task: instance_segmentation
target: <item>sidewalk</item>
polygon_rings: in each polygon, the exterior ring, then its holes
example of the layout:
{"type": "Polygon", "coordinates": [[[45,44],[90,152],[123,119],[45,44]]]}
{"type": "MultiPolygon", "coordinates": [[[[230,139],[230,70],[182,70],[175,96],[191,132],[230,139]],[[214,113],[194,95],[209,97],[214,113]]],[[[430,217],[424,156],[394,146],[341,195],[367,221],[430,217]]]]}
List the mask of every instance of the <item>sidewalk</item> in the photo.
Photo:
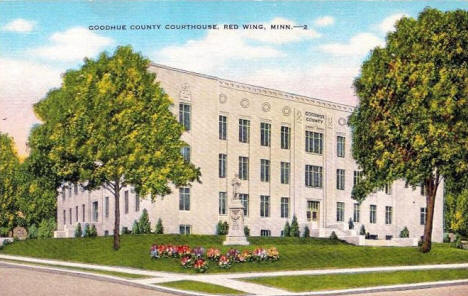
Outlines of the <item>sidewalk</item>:
{"type": "MultiPolygon", "coordinates": [[[[352,268],[338,269],[307,270],[289,271],[241,273],[203,274],[196,275],[176,273],[152,271],[118,266],[107,266],[91,264],[66,262],[62,261],[42,259],[18,256],[4,255],[0,255],[0,259],[15,260],[20,261],[11,264],[20,266],[29,263],[45,264],[66,267],[82,268],[93,269],[97,271],[109,271],[146,276],[150,278],[136,279],[124,279],[117,277],[105,275],[99,275],[99,277],[122,281],[130,284],[153,288],[157,287],[163,291],[168,291],[182,293],[187,295],[187,292],[156,285],[163,283],[184,280],[195,281],[224,286],[237,290],[242,291],[250,295],[337,295],[352,294],[360,292],[366,292],[396,290],[400,290],[410,288],[420,288],[449,285],[468,283],[468,279],[464,280],[419,283],[377,287],[315,292],[295,293],[280,289],[242,281],[238,279],[257,277],[290,276],[307,275],[318,275],[352,273],[422,270],[449,269],[468,268],[468,263],[454,264],[427,265],[405,266],[352,268]]],[[[57,267],[36,266],[37,268],[58,271],[65,271],[57,267]]],[[[90,276],[97,276],[91,272],[77,271],[72,272],[90,276]]],[[[200,293],[190,293],[193,295],[204,295],[200,293]]]]}

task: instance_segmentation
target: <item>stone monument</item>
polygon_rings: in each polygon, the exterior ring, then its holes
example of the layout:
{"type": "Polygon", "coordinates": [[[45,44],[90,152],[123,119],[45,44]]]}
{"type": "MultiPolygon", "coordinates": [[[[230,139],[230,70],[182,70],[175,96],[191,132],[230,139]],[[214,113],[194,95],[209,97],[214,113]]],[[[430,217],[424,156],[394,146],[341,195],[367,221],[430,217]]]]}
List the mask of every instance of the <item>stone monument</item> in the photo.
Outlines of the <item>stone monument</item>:
{"type": "Polygon", "coordinates": [[[228,234],[223,244],[226,245],[249,245],[249,242],[248,242],[244,232],[244,208],[239,198],[238,193],[238,189],[242,183],[236,174],[232,181],[233,191],[233,197],[230,203],[229,208],[229,227],[228,234]]]}
{"type": "Polygon", "coordinates": [[[26,239],[28,234],[26,229],[23,227],[18,226],[13,229],[13,233],[12,236],[20,240],[24,240],[26,239]]]}

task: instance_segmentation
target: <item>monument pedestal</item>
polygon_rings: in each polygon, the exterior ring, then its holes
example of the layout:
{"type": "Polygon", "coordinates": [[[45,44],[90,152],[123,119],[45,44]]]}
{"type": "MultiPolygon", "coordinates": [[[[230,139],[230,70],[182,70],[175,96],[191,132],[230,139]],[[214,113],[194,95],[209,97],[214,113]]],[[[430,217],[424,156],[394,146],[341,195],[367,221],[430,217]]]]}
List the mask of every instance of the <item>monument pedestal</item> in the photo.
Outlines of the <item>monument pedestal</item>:
{"type": "Polygon", "coordinates": [[[229,208],[229,227],[228,234],[225,241],[224,241],[223,245],[249,245],[249,242],[248,242],[244,232],[244,207],[239,199],[234,199],[231,204],[229,208]]]}

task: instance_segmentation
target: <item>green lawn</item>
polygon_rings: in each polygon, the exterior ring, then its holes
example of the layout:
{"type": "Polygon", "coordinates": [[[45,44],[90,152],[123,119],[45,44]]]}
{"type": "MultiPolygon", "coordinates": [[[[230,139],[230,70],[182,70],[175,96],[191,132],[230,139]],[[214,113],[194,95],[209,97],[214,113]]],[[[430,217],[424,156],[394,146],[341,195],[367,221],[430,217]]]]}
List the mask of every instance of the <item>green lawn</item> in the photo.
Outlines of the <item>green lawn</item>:
{"type": "Polygon", "coordinates": [[[225,287],[218,285],[211,284],[200,282],[185,280],[177,281],[159,284],[158,285],[182,290],[198,292],[227,295],[238,295],[245,294],[243,292],[225,287]]]}
{"type": "MultiPolygon", "coordinates": [[[[251,237],[249,249],[253,249],[257,246],[267,247],[276,246],[280,253],[280,260],[272,263],[254,263],[234,264],[232,268],[227,270],[221,269],[211,264],[208,272],[234,272],[257,271],[289,270],[378,266],[428,264],[468,262],[468,251],[459,249],[451,248],[446,244],[434,244],[431,252],[427,254],[420,253],[417,248],[377,247],[359,247],[336,241],[325,239],[307,238],[309,239],[295,238],[251,237]]],[[[189,244],[191,246],[216,247],[226,251],[228,247],[221,246],[224,238],[220,236],[178,235],[151,235],[123,235],[121,239],[121,249],[117,251],[112,250],[112,237],[28,240],[16,242],[0,250],[0,254],[6,254],[55,259],[69,261],[132,267],[153,270],[194,273],[193,270],[183,269],[180,265],[178,259],[166,259],[150,260],[149,249],[153,243],[189,244]]]]}
{"type": "Polygon", "coordinates": [[[438,281],[464,279],[468,279],[468,269],[447,269],[444,270],[408,271],[389,272],[367,273],[344,274],[332,275],[302,276],[268,277],[245,279],[245,281],[280,288],[294,292],[320,291],[325,290],[346,289],[364,287],[416,283],[438,281]]]}

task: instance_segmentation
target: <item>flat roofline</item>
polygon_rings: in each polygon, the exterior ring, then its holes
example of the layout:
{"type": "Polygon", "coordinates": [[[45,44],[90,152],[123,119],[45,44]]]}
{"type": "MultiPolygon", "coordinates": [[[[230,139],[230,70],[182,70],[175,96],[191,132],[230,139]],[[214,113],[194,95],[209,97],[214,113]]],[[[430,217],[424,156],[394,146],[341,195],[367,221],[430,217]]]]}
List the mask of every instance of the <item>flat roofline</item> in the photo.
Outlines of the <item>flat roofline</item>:
{"type": "Polygon", "coordinates": [[[165,65],[153,62],[151,62],[150,65],[151,66],[162,68],[170,70],[193,75],[209,79],[220,81],[227,83],[234,83],[239,85],[243,85],[247,87],[251,87],[271,92],[275,92],[279,93],[283,95],[303,98],[307,99],[314,100],[326,103],[338,105],[349,108],[355,109],[355,106],[336,102],[328,100],[316,98],[298,94],[276,89],[269,88],[261,86],[245,83],[227,79],[220,78],[216,76],[204,74],[192,71],[186,70],[165,65]]]}

